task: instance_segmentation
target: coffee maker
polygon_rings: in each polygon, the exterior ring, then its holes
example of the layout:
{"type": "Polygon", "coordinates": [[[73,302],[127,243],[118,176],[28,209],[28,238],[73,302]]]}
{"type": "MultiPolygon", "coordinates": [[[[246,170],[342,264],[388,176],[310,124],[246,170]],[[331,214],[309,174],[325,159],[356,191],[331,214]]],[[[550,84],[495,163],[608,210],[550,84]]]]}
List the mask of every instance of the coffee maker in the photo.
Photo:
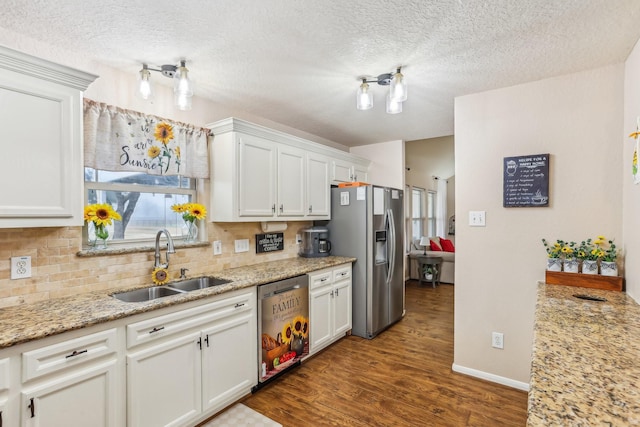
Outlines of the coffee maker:
{"type": "Polygon", "coordinates": [[[331,251],[331,244],[329,240],[329,232],[327,228],[317,226],[302,230],[302,240],[299,251],[299,256],[306,257],[318,257],[329,256],[331,251]]]}

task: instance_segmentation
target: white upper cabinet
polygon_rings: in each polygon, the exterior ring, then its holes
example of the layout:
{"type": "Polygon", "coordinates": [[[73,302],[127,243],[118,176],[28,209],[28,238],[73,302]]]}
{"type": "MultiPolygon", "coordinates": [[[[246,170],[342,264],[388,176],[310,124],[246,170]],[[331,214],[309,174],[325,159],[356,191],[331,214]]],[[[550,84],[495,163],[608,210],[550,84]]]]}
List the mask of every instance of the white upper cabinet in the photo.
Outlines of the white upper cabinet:
{"type": "Polygon", "coordinates": [[[330,181],[330,160],[326,157],[315,153],[309,152],[307,155],[307,168],[306,183],[308,206],[306,206],[307,210],[307,215],[313,217],[330,217],[330,186],[326,184],[330,181]]]}
{"type": "Polygon", "coordinates": [[[2,154],[5,161],[0,169],[0,181],[4,182],[0,207],[0,228],[64,226],[79,226],[83,224],[83,208],[82,107],[82,93],[97,76],[79,71],[8,49],[0,46],[0,127],[3,133],[2,154]]]}
{"type": "Polygon", "coordinates": [[[331,164],[332,168],[332,174],[331,179],[333,183],[337,184],[345,182],[353,182],[357,181],[362,182],[368,182],[368,165],[360,162],[358,163],[348,160],[340,159],[333,159],[331,164]]]}
{"type": "Polygon", "coordinates": [[[304,217],[305,213],[306,198],[305,179],[305,166],[306,155],[304,150],[285,145],[279,145],[278,150],[277,193],[277,215],[283,217],[304,217]]]}
{"type": "Polygon", "coordinates": [[[237,135],[238,155],[238,164],[242,166],[238,168],[238,187],[239,215],[264,217],[273,215],[275,211],[276,183],[276,147],[274,143],[249,135],[237,135]]]}
{"type": "Polygon", "coordinates": [[[208,125],[214,135],[211,145],[211,191],[210,220],[216,222],[276,221],[293,221],[330,219],[331,163],[336,159],[347,162],[352,169],[354,164],[368,168],[368,162],[335,149],[234,118],[230,118],[208,125]]]}

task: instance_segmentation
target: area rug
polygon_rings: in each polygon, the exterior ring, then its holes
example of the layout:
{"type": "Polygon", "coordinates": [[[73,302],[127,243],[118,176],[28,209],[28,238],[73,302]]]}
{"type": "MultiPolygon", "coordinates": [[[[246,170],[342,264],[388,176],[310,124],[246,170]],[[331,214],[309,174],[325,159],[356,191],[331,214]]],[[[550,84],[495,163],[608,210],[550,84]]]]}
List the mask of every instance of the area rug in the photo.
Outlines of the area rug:
{"type": "Polygon", "coordinates": [[[238,403],[210,421],[202,426],[203,427],[257,427],[282,427],[282,425],[257,412],[250,408],[240,403],[238,403]]]}

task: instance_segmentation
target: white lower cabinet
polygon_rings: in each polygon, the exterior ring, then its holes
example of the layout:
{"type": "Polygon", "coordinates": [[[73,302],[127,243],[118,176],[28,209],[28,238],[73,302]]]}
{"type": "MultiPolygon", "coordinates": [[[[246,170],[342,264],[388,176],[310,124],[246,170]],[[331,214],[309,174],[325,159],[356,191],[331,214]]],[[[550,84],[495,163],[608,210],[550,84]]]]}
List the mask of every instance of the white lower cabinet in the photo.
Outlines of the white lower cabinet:
{"type": "Polygon", "coordinates": [[[22,386],[20,394],[21,422],[22,427],[40,427],[51,426],[80,427],[89,426],[117,427],[122,425],[121,413],[124,409],[124,401],[117,391],[121,383],[118,354],[116,329],[110,329],[27,351],[21,353],[22,367],[22,386]]]}
{"type": "Polygon", "coordinates": [[[249,337],[256,337],[257,318],[249,313],[246,315],[237,317],[213,326],[204,331],[206,343],[203,352],[203,411],[222,408],[244,394],[257,384],[257,338],[253,340],[249,337]]]}
{"type": "Polygon", "coordinates": [[[352,327],[352,283],[351,274],[352,264],[344,265],[319,271],[309,274],[310,302],[310,354],[314,353],[339,339],[347,333],[352,327]]]}
{"type": "Polygon", "coordinates": [[[6,348],[0,350],[0,426],[53,427],[194,426],[248,394],[258,381],[257,348],[257,303],[256,288],[252,287],[222,294],[200,301],[185,303],[185,307],[173,306],[114,321],[6,348]]]}
{"type": "Polygon", "coordinates": [[[74,369],[67,374],[49,382],[45,382],[37,386],[25,388],[21,393],[22,421],[22,427],[56,427],[63,426],[67,427],[104,426],[117,427],[121,425],[117,418],[116,408],[117,397],[113,385],[117,379],[116,360],[112,360],[101,364],[84,369],[74,369]]]}
{"type": "Polygon", "coordinates": [[[127,356],[127,388],[128,426],[180,426],[193,425],[216,412],[249,392],[257,382],[257,339],[256,294],[254,289],[226,294],[217,301],[205,305],[132,324],[127,326],[127,342],[132,345],[127,356]]]}
{"type": "Polygon", "coordinates": [[[202,372],[201,365],[200,332],[193,332],[127,356],[128,426],[179,426],[196,417],[202,410],[202,399],[201,384],[202,372]]]}

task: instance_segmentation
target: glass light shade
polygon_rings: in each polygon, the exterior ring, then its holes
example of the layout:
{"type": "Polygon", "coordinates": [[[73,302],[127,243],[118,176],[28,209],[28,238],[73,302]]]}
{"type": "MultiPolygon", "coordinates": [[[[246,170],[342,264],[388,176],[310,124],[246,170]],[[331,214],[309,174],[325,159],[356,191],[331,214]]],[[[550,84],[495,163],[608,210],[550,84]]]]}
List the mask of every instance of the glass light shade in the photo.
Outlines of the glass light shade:
{"type": "Polygon", "coordinates": [[[138,87],[137,94],[141,99],[148,100],[153,98],[153,88],[150,79],[150,72],[145,65],[142,70],[140,70],[138,78],[138,87]]]}
{"type": "Polygon", "coordinates": [[[398,102],[402,102],[406,101],[407,97],[407,84],[402,73],[398,70],[394,75],[390,85],[390,96],[393,101],[398,102]]]}
{"type": "Polygon", "coordinates": [[[392,100],[391,97],[391,92],[388,93],[386,100],[386,112],[390,114],[397,114],[402,112],[402,102],[397,102],[392,100]]]}
{"type": "Polygon", "coordinates": [[[192,109],[192,96],[182,92],[174,92],[174,99],[176,107],[180,110],[184,111],[188,111],[192,109]]]}
{"type": "Polygon", "coordinates": [[[356,106],[358,110],[367,110],[373,108],[373,94],[369,90],[369,85],[364,81],[360,86],[357,92],[357,100],[356,106]]]}
{"type": "Polygon", "coordinates": [[[186,96],[193,96],[193,91],[192,84],[188,76],[188,70],[185,65],[185,61],[181,61],[181,65],[177,69],[174,78],[174,92],[182,94],[186,96]]]}

